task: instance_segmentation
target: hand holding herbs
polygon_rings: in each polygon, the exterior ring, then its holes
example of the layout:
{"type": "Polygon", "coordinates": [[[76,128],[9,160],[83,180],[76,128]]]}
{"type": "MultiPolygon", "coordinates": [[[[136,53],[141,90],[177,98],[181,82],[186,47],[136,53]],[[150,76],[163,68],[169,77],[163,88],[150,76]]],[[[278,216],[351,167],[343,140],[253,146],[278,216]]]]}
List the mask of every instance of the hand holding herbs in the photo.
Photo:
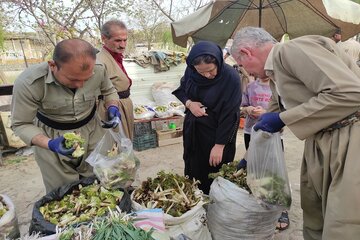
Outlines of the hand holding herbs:
{"type": "Polygon", "coordinates": [[[86,141],[82,138],[81,138],[80,134],[75,133],[71,132],[72,133],[66,133],[62,136],[65,138],[65,147],[66,149],[70,149],[72,148],[76,150],[72,153],[72,155],[74,158],[78,158],[82,156],[85,152],[83,146],[85,142],[86,141]]]}

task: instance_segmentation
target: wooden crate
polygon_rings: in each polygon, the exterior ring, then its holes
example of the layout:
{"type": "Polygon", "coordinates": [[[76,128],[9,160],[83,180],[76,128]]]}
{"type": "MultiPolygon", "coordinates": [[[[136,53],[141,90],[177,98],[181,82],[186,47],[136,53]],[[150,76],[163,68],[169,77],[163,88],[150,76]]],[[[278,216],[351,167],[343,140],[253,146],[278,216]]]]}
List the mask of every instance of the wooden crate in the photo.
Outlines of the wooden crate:
{"type": "Polygon", "coordinates": [[[152,123],[154,123],[154,126],[156,130],[168,130],[170,123],[171,123],[175,124],[177,128],[183,128],[183,125],[184,117],[180,116],[174,116],[172,117],[163,119],[159,118],[152,119],[152,123]]]}
{"type": "Polygon", "coordinates": [[[155,133],[155,127],[152,121],[148,120],[135,120],[134,123],[134,138],[149,134],[155,133]]]}
{"type": "Polygon", "coordinates": [[[158,145],[159,147],[169,145],[180,143],[183,141],[183,135],[182,128],[176,128],[178,129],[170,130],[157,130],[156,133],[157,133],[158,145]]]}
{"type": "Polygon", "coordinates": [[[25,147],[26,145],[19,137],[15,135],[11,128],[11,113],[9,112],[1,112],[0,117],[0,129],[1,133],[3,136],[3,138],[5,146],[7,146],[17,148],[25,147]]]}
{"type": "Polygon", "coordinates": [[[142,151],[151,148],[156,148],[157,146],[157,136],[155,132],[149,134],[145,134],[137,137],[134,137],[133,142],[133,146],[134,150],[138,151],[142,151]]]}

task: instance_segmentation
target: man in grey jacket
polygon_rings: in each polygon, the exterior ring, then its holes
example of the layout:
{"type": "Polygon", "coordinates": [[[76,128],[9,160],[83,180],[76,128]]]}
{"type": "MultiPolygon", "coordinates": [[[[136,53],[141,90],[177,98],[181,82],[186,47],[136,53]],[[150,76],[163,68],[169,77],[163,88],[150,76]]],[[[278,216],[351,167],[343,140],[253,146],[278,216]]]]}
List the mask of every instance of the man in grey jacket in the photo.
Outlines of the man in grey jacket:
{"type": "Polygon", "coordinates": [[[357,239],[360,235],[360,163],[359,159],[360,151],[360,70],[354,61],[329,38],[318,36],[306,36],[297,38],[285,43],[279,43],[264,29],[251,27],[247,27],[240,30],[235,36],[231,52],[235,60],[246,69],[249,73],[261,78],[266,76],[271,77],[272,99],[267,113],[263,114],[254,128],[270,132],[277,132],[286,125],[299,139],[305,139],[305,145],[301,171],[301,204],[303,211],[304,227],[303,232],[305,240],[316,239],[332,240],[343,239],[357,239]]]}

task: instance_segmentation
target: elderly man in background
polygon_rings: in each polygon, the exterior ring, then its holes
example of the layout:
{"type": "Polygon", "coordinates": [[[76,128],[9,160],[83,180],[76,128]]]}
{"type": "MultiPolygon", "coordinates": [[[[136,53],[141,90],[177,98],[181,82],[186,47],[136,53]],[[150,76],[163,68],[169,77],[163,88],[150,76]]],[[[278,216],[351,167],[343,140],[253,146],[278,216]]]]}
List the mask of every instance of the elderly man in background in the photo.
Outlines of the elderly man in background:
{"type": "Polygon", "coordinates": [[[343,42],[341,41],[342,39],[341,30],[339,29],[337,29],[333,35],[332,38],[353,60],[360,68],[360,43],[354,39],[352,38],[349,39],[343,42]]]}
{"type": "Polygon", "coordinates": [[[77,39],[64,40],[57,44],[54,50],[53,59],[47,63],[38,64],[27,69],[15,80],[12,101],[12,127],[15,133],[28,145],[34,145],[35,159],[41,171],[43,180],[47,193],[65,184],[76,181],[83,177],[93,176],[93,169],[85,160],[105,133],[96,115],[96,101],[99,95],[103,94],[108,114],[108,121],[104,123],[105,127],[116,127],[120,123],[118,105],[118,96],[115,89],[107,75],[103,65],[96,64],[96,51],[87,41],[77,39]],[[68,132],[78,132],[85,141],[84,148],[85,154],[78,158],[73,157],[74,148],[66,149],[64,145],[64,139],[63,135],[68,132]]]}
{"type": "MultiPolygon", "coordinates": [[[[104,44],[97,56],[98,61],[104,64],[111,80],[118,93],[120,100],[119,104],[120,108],[122,125],[126,137],[132,140],[133,138],[134,127],[133,104],[130,98],[130,88],[132,84],[132,80],[129,77],[123,65],[123,55],[127,44],[128,32],[126,25],[122,21],[116,20],[110,20],[103,25],[101,29],[101,38],[104,44]]],[[[102,109],[104,107],[101,100],[98,108],[102,109]]],[[[100,116],[102,116],[101,112],[104,112],[100,109],[100,116]]]]}
{"type": "Polygon", "coordinates": [[[300,139],[305,139],[305,145],[301,171],[301,204],[303,211],[303,235],[305,240],[319,239],[330,240],[347,239],[345,240],[358,239],[360,235],[360,163],[359,159],[360,149],[360,70],[353,60],[336,44],[331,39],[320,36],[306,36],[297,38],[285,43],[280,44],[264,29],[251,27],[247,27],[240,30],[235,36],[231,51],[234,59],[250,73],[260,78],[271,77],[272,97],[268,112],[262,115],[254,128],[270,132],[280,131],[285,125],[300,139]]]}
{"type": "Polygon", "coordinates": [[[340,47],[352,58],[354,62],[356,62],[359,67],[360,67],[360,43],[354,39],[348,39],[347,41],[341,42],[340,47]]]}

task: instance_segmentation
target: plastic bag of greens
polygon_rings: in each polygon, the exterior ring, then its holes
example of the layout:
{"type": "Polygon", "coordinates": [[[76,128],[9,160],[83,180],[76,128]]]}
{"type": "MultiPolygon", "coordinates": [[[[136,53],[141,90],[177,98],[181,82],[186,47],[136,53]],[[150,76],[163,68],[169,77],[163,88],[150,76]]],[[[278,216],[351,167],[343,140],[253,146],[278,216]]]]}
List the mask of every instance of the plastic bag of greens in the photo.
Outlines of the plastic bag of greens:
{"type": "Polygon", "coordinates": [[[105,134],[96,147],[86,160],[93,168],[95,174],[103,186],[109,189],[114,188],[128,188],[134,181],[140,164],[133,151],[133,146],[131,140],[125,137],[120,126],[120,132],[118,133],[107,129],[105,134]]]}
{"type": "Polygon", "coordinates": [[[271,209],[273,208],[286,209],[290,208],[291,202],[291,192],[284,157],[281,141],[280,133],[270,133],[259,130],[257,131],[252,130],[250,143],[247,155],[247,182],[253,194],[260,202],[265,207],[271,209]]]}

